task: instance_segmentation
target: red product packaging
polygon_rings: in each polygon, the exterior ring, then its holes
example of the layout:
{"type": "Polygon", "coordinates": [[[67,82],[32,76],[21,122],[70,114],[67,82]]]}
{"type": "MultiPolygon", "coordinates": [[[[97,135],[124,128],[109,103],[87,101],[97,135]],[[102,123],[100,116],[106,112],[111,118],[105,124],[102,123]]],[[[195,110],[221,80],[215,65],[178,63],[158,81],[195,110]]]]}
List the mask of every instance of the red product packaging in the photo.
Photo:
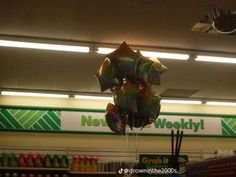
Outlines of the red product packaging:
{"type": "Polygon", "coordinates": [[[19,154],[19,158],[18,165],[20,167],[26,167],[27,166],[26,161],[26,155],[24,154],[19,154]]]}
{"type": "Polygon", "coordinates": [[[27,167],[35,167],[35,165],[34,158],[32,154],[28,154],[26,159],[27,167]]]}
{"type": "Polygon", "coordinates": [[[43,160],[42,155],[38,154],[37,153],[34,157],[35,167],[43,167],[43,160]]]}

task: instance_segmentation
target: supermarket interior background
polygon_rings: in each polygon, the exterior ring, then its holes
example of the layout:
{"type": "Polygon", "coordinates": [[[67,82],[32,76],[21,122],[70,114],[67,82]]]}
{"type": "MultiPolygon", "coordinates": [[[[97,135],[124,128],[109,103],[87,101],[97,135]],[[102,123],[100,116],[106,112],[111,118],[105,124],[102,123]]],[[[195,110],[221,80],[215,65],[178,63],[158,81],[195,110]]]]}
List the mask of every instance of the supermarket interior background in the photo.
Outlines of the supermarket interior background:
{"type": "MultiPolygon", "coordinates": [[[[27,175],[31,174],[36,176],[37,166],[33,165],[30,173],[24,167],[21,172],[15,165],[3,164],[6,154],[39,154],[43,155],[50,154],[68,154],[70,160],[66,168],[70,169],[68,175],[81,176],[115,176],[117,162],[138,163],[140,154],[165,155],[171,153],[171,127],[165,127],[155,123],[150,128],[138,129],[134,133],[130,131],[130,135],[116,135],[93,119],[93,126],[89,122],[89,117],[100,121],[104,116],[107,103],[112,102],[110,91],[100,92],[100,87],[94,75],[105,58],[107,54],[117,48],[124,40],[134,50],[140,50],[143,56],[147,50],[162,62],[168,69],[161,77],[161,86],[154,86],[154,90],[162,97],[160,119],[160,123],[167,119],[173,126],[177,124],[183,129],[184,133],[180,154],[187,155],[189,163],[203,162],[207,159],[219,156],[234,156],[236,152],[236,84],[235,80],[236,72],[236,33],[228,35],[214,31],[210,33],[204,33],[191,30],[196,23],[213,8],[228,9],[236,14],[236,2],[232,0],[195,0],[191,1],[127,0],[112,1],[106,0],[52,0],[48,1],[12,0],[0,0],[0,138],[0,174],[5,177],[8,169],[13,170],[19,177],[23,172],[27,175]],[[58,94],[68,95],[64,98],[7,95],[12,92],[58,94]],[[36,49],[31,47],[34,43],[63,45],[61,52],[57,49],[36,49]],[[80,169],[81,165],[73,166],[75,160],[79,162],[89,161],[91,168],[80,169]],[[191,121],[204,122],[199,131],[190,126],[191,121]],[[81,46],[81,51],[66,51],[66,46],[81,46]],[[217,62],[200,60],[205,56],[209,58],[219,57],[217,62]],[[23,43],[13,47],[13,43],[18,41],[31,45],[23,48],[23,43]],[[101,169],[97,161],[110,165],[101,169]],[[177,56],[165,56],[160,54],[173,53],[177,56]],[[91,99],[80,97],[81,96],[95,96],[91,99]],[[98,99],[99,95],[108,99],[98,99]],[[49,121],[44,115],[49,115],[49,121]],[[86,123],[82,124],[83,117],[86,123]]],[[[52,174],[67,175],[67,171],[62,171],[58,166],[58,171],[54,172],[49,169],[40,171],[41,175],[52,174]]],[[[231,173],[222,176],[236,175],[236,170],[231,173]]],[[[236,30],[236,18],[234,17],[234,26],[236,30]]],[[[13,175],[11,170],[8,177],[13,175]]],[[[150,53],[145,54],[149,57],[150,53]]]]}

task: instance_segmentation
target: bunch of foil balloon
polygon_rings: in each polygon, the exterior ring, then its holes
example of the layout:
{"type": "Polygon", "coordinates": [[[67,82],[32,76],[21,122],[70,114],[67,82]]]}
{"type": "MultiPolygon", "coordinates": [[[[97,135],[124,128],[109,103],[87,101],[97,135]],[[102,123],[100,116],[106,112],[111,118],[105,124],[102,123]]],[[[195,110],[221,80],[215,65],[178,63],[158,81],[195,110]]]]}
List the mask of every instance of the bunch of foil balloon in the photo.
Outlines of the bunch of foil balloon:
{"type": "Polygon", "coordinates": [[[99,83],[101,92],[103,92],[109,89],[113,93],[114,104],[108,103],[105,116],[107,124],[110,129],[117,134],[125,134],[127,125],[132,129],[135,128],[143,128],[148,125],[152,123],[158,118],[160,112],[161,104],[160,106],[161,97],[153,90],[152,85],[160,85],[160,75],[168,69],[157,59],[149,58],[144,57],[139,51],[133,51],[124,41],[115,51],[107,55],[105,59],[98,70],[95,75],[99,83]]]}

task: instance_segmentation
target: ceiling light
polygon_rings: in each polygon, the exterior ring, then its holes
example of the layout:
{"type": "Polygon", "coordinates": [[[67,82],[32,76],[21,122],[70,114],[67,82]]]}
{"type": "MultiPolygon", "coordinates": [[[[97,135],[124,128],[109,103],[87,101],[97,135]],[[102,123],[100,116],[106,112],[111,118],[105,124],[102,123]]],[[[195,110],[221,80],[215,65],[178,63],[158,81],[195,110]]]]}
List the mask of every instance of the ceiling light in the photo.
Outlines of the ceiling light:
{"type": "Polygon", "coordinates": [[[162,98],[161,103],[172,104],[202,104],[202,101],[192,100],[177,100],[167,99],[163,99],[162,98]]]}
{"type": "Polygon", "coordinates": [[[19,92],[7,91],[3,91],[2,90],[1,95],[14,96],[24,96],[39,97],[46,97],[61,98],[69,98],[69,95],[59,94],[54,94],[40,93],[24,92],[19,92]]]}
{"type": "Polygon", "coordinates": [[[114,51],[115,50],[117,49],[113,48],[105,48],[99,47],[97,53],[102,54],[108,54],[114,51]]]}
{"type": "Polygon", "coordinates": [[[170,59],[183,60],[187,60],[189,59],[189,55],[185,54],[169,53],[158,52],[144,51],[140,51],[143,56],[148,57],[162,58],[166,59],[170,59]]]}
{"type": "MultiPolygon", "coordinates": [[[[189,55],[185,54],[169,53],[158,52],[144,51],[140,51],[143,56],[146,57],[152,57],[161,58],[172,59],[185,60],[189,59],[189,55]]],[[[114,51],[115,50],[117,49],[113,48],[107,48],[99,47],[97,53],[102,54],[108,54],[114,51]]]]}
{"type": "Polygon", "coordinates": [[[7,47],[25,48],[36,49],[52,50],[59,51],[77,52],[81,52],[88,53],[89,51],[89,47],[81,46],[62,45],[54,44],[39,43],[25,42],[15,41],[5,40],[0,40],[0,46],[7,47]]]}
{"type": "Polygon", "coordinates": [[[225,102],[211,101],[207,101],[206,104],[209,105],[223,106],[236,106],[236,102],[225,102]]]}
{"type": "Polygon", "coordinates": [[[78,99],[86,99],[101,100],[105,100],[112,101],[113,99],[113,97],[108,96],[110,97],[106,96],[95,96],[81,95],[75,95],[74,97],[78,99]]]}
{"type": "Polygon", "coordinates": [[[213,62],[228,63],[236,63],[236,58],[221,57],[211,56],[204,56],[198,55],[196,59],[194,60],[198,61],[213,62]]]}

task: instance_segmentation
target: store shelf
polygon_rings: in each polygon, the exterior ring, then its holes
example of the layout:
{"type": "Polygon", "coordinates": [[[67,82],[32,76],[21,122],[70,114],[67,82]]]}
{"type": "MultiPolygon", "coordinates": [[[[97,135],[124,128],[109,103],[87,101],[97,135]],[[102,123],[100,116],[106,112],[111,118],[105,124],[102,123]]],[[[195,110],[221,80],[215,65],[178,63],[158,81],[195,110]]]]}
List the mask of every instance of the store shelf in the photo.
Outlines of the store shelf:
{"type": "Polygon", "coordinates": [[[17,170],[28,171],[26,170],[33,171],[69,171],[69,169],[67,168],[40,168],[34,167],[36,168],[28,167],[0,167],[0,170],[15,170],[19,171],[17,170]]]}
{"type": "Polygon", "coordinates": [[[70,171],[70,174],[82,174],[80,175],[84,174],[83,175],[89,174],[87,175],[94,175],[92,174],[97,175],[114,175],[117,173],[115,172],[84,172],[74,171],[70,171]]]}

